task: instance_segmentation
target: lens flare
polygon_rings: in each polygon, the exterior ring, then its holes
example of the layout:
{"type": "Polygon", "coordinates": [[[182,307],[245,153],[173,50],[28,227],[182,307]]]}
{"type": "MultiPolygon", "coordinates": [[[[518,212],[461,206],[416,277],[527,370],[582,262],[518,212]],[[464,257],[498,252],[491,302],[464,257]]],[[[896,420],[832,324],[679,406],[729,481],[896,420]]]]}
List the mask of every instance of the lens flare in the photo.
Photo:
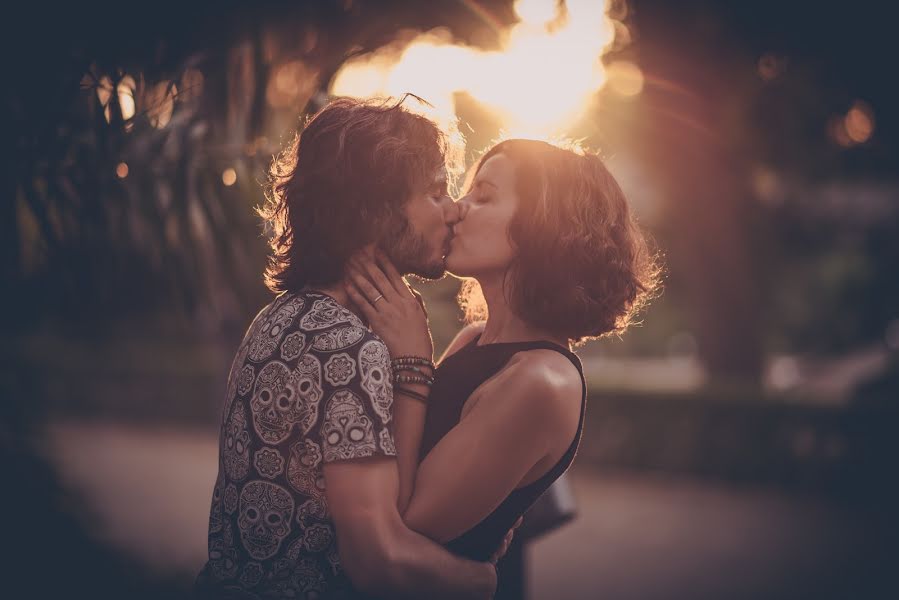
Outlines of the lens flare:
{"type": "Polygon", "coordinates": [[[609,87],[619,95],[627,97],[634,97],[642,91],[644,84],[644,77],[642,72],[638,66],[633,63],[626,61],[616,61],[609,65],[607,71],[608,81],[609,87]]]}

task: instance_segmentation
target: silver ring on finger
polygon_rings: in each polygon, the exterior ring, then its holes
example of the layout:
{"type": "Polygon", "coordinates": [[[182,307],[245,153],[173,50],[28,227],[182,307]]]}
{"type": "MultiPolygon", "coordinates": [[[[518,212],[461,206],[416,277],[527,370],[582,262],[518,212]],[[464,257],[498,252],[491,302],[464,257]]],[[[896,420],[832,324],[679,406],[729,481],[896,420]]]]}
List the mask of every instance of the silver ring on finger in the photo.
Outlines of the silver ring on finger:
{"type": "Polygon", "coordinates": [[[378,297],[373,300],[372,305],[376,304],[378,301],[384,298],[383,294],[380,294],[378,297]]]}

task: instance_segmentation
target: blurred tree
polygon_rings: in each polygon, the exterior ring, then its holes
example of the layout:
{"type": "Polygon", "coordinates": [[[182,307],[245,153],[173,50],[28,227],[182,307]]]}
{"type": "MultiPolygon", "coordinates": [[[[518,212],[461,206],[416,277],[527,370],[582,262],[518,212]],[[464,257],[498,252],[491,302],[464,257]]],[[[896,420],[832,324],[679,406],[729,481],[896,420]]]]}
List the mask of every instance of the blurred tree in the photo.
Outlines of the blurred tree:
{"type": "Polygon", "coordinates": [[[643,67],[647,80],[638,114],[625,129],[645,161],[657,172],[666,194],[666,213],[658,233],[669,253],[671,279],[679,292],[678,304],[690,317],[701,355],[713,377],[758,381],[765,350],[838,352],[882,339],[886,322],[895,319],[899,298],[889,264],[895,264],[899,222],[895,209],[879,210],[880,219],[858,218],[872,202],[882,204],[872,182],[882,181],[896,195],[896,86],[884,76],[878,58],[890,55],[892,35],[875,2],[852,5],[765,2],[725,3],[696,0],[676,3],[632,0],[628,23],[638,33],[634,44],[624,51],[643,67]],[[872,137],[867,113],[859,117],[869,136],[852,143],[834,137],[833,119],[845,119],[855,105],[877,117],[872,137]],[[833,214],[813,206],[827,195],[826,184],[838,187],[830,196],[859,197],[856,207],[833,214]],[[854,192],[843,184],[848,178],[861,182],[854,192]]]}
{"type": "Polygon", "coordinates": [[[214,329],[235,319],[234,328],[244,327],[246,315],[265,302],[260,276],[266,249],[251,207],[262,202],[260,186],[269,160],[284,137],[301,124],[299,116],[322,105],[316,97],[347,57],[375,49],[391,40],[399,28],[464,24],[472,15],[452,2],[435,2],[424,12],[413,2],[224,2],[215,6],[158,3],[138,6],[139,18],[126,17],[121,6],[88,4],[48,8],[37,3],[26,7],[18,26],[4,40],[7,57],[20,56],[10,64],[12,85],[4,93],[9,163],[3,173],[3,277],[10,283],[3,327],[20,329],[52,316],[60,327],[78,324],[89,330],[120,318],[164,314],[214,329]]]}

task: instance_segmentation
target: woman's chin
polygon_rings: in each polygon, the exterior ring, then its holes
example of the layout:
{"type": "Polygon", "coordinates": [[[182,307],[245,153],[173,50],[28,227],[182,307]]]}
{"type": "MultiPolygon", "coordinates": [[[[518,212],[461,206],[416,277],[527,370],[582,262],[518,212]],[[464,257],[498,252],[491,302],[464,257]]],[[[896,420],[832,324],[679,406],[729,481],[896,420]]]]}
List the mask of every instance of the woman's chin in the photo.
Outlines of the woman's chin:
{"type": "Polygon", "coordinates": [[[453,275],[461,277],[467,277],[464,262],[459,255],[458,252],[451,251],[445,258],[445,262],[446,270],[453,275]]]}

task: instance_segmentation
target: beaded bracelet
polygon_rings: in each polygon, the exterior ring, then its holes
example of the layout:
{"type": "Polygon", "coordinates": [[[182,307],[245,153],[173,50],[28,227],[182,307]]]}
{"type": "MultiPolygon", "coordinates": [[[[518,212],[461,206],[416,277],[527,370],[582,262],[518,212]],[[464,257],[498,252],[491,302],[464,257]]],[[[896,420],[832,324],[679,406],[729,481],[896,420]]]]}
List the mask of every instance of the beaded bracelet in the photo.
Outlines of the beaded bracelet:
{"type": "Polygon", "coordinates": [[[425,395],[416,391],[400,386],[394,389],[396,394],[401,394],[425,403],[428,401],[428,397],[425,395]]]}
{"type": "Polygon", "coordinates": [[[432,377],[433,371],[428,371],[416,366],[406,365],[393,365],[393,372],[400,371],[410,371],[422,375],[426,377],[432,377]]]}
{"type": "Polygon", "coordinates": [[[398,366],[402,365],[407,366],[412,366],[417,365],[429,367],[434,370],[434,363],[430,359],[414,356],[401,356],[394,358],[391,362],[392,365],[398,366]]]}
{"type": "Polygon", "coordinates": [[[430,377],[418,375],[406,375],[399,373],[395,375],[394,381],[397,383],[417,383],[424,384],[428,386],[432,385],[434,381],[433,377],[430,377]]]}

